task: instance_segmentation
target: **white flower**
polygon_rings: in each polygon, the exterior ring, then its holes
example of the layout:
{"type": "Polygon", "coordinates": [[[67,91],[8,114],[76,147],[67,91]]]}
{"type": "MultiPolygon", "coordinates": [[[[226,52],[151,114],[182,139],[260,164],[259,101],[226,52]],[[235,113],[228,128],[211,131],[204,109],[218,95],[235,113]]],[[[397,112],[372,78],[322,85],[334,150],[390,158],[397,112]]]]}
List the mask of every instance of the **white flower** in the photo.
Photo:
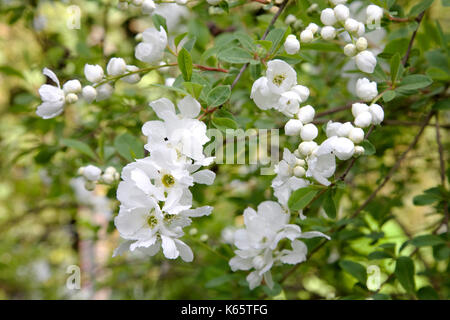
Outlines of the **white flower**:
{"type": "Polygon", "coordinates": [[[84,72],[86,79],[92,83],[96,83],[100,82],[103,78],[104,76],[104,72],[101,66],[97,65],[94,65],[86,64],[84,68],[84,72]]]}
{"type": "Polygon", "coordinates": [[[335,24],[337,22],[334,11],[330,8],[325,8],[327,9],[322,10],[321,14],[320,19],[323,24],[327,26],[331,26],[335,24]]]}
{"type": "Polygon", "coordinates": [[[331,40],[335,38],[336,36],[336,30],[334,27],[330,26],[324,26],[321,31],[321,35],[324,40],[331,40]]]}
{"type": "Polygon", "coordinates": [[[312,177],[319,183],[327,186],[331,184],[328,180],[334,173],[336,168],[336,164],[335,155],[333,154],[334,148],[333,142],[339,137],[334,136],[324,141],[311,156],[307,159],[308,167],[306,174],[307,177],[312,177]]]}
{"type": "Polygon", "coordinates": [[[301,101],[301,99],[299,95],[294,91],[288,91],[282,93],[279,99],[278,104],[276,107],[276,109],[284,114],[289,117],[293,117],[299,110],[299,105],[301,101]]]}
{"type": "Polygon", "coordinates": [[[300,49],[300,43],[297,39],[295,35],[291,34],[287,36],[285,41],[284,44],[284,48],[286,52],[287,53],[291,55],[297,53],[300,49]]]}
{"type": "Polygon", "coordinates": [[[143,42],[139,43],[136,47],[135,51],[135,55],[138,60],[149,63],[157,62],[162,59],[165,49],[167,45],[167,36],[166,32],[162,26],[161,26],[159,31],[154,28],[150,28],[146,29],[143,33],[143,42]]]}
{"type": "Polygon", "coordinates": [[[369,106],[369,111],[372,117],[372,124],[377,125],[381,123],[384,119],[384,113],[383,109],[380,105],[376,104],[373,104],[369,106]]]}
{"type": "Polygon", "coordinates": [[[301,85],[296,85],[292,87],[291,90],[292,91],[296,92],[300,98],[300,102],[305,102],[308,98],[310,94],[310,90],[305,86],[301,85]]]}
{"type": "Polygon", "coordinates": [[[302,141],[304,142],[300,143],[298,149],[300,156],[305,157],[309,156],[317,147],[317,143],[313,141],[302,141]]]}
{"type": "Polygon", "coordinates": [[[82,174],[84,177],[86,179],[90,181],[95,181],[99,180],[102,171],[101,170],[101,169],[93,165],[89,165],[87,166],[82,168],[82,174]]]}
{"type": "Polygon", "coordinates": [[[300,34],[300,38],[301,42],[307,43],[311,42],[314,38],[314,35],[311,29],[305,29],[307,30],[303,30],[300,34]]]}
{"type": "Polygon", "coordinates": [[[357,49],[356,51],[356,46],[354,44],[351,43],[347,44],[344,48],[344,53],[346,56],[353,57],[356,53],[357,49]]]}
{"type": "Polygon", "coordinates": [[[366,104],[362,103],[355,103],[353,104],[352,105],[352,113],[355,118],[360,114],[363,112],[367,112],[369,109],[369,108],[366,104]]]}
{"type": "Polygon", "coordinates": [[[354,150],[354,143],[349,139],[345,137],[337,137],[333,143],[334,145],[334,153],[337,158],[341,160],[347,160],[353,156],[354,150]]]}
{"type": "Polygon", "coordinates": [[[286,135],[291,136],[295,136],[300,134],[300,130],[302,129],[303,125],[303,124],[300,120],[294,119],[290,119],[285,125],[284,130],[286,135]]]}
{"type": "Polygon", "coordinates": [[[375,81],[371,82],[366,78],[361,78],[357,80],[356,85],[356,95],[364,101],[369,101],[373,99],[377,96],[378,92],[377,89],[377,85],[375,81]]]}
{"type": "Polygon", "coordinates": [[[358,31],[359,25],[358,21],[354,20],[356,19],[349,18],[345,20],[344,26],[345,30],[349,32],[350,33],[355,33],[358,31]]]}
{"type": "Polygon", "coordinates": [[[307,105],[305,106],[300,108],[297,114],[298,119],[304,124],[308,123],[313,121],[315,114],[315,110],[311,105],[307,105]]]}
{"type": "MultiPolygon", "coordinates": [[[[139,82],[140,80],[141,79],[139,74],[137,73],[133,73],[135,74],[131,74],[122,78],[121,80],[132,84],[139,82]]],[[[139,70],[140,69],[136,66],[132,65],[127,65],[126,67],[126,71],[129,72],[135,72],[139,70]]]]}
{"type": "Polygon", "coordinates": [[[113,93],[114,90],[110,83],[105,83],[97,87],[97,94],[96,101],[100,101],[108,99],[113,93]]]}
{"type": "Polygon", "coordinates": [[[65,95],[63,90],[61,89],[59,80],[58,79],[54,72],[47,68],[43,68],[43,74],[50,78],[58,86],[54,86],[46,84],[42,85],[39,89],[39,93],[42,100],[42,104],[37,107],[36,114],[44,119],[48,119],[53,118],[57,116],[62,113],[64,109],[65,99],[65,95]]]}
{"type": "Polygon", "coordinates": [[[268,66],[267,70],[266,75],[268,81],[267,84],[269,88],[272,92],[280,94],[289,90],[293,86],[297,84],[297,75],[295,71],[289,64],[284,61],[277,59],[268,62],[267,66],[268,66]]]}
{"type": "Polygon", "coordinates": [[[107,71],[108,75],[114,76],[121,75],[124,73],[125,73],[127,65],[126,64],[125,60],[122,58],[116,58],[114,57],[110,59],[107,65],[107,71]]]}
{"type": "Polygon", "coordinates": [[[153,0],[144,0],[142,3],[142,12],[145,14],[152,14],[156,8],[156,6],[153,0]]]}
{"type": "Polygon", "coordinates": [[[274,107],[278,105],[278,101],[280,97],[280,95],[271,91],[268,85],[268,81],[267,77],[261,77],[253,83],[250,97],[261,110],[267,110],[274,107]]]}
{"type": "Polygon", "coordinates": [[[368,111],[363,111],[365,112],[361,112],[355,119],[354,122],[356,126],[363,128],[367,127],[371,124],[372,120],[372,116],[370,112],[368,111]]]}
{"type": "Polygon", "coordinates": [[[336,18],[340,21],[345,21],[348,17],[349,19],[350,12],[348,7],[342,4],[338,4],[334,9],[334,13],[336,18]]]}
{"type": "Polygon", "coordinates": [[[366,9],[366,23],[369,24],[379,24],[383,15],[383,9],[380,7],[376,5],[369,5],[366,9]]]}
{"type": "Polygon", "coordinates": [[[367,73],[373,73],[374,70],[377,63],[377,61],[373,53],[367,50],[365,50],[357,54],[355,58],[356,64],[359,69],[360,70],[367,73]]]}
{"type": "Polygon", "coordinates": [[[95,100],[96,96],[97,96],[97,92],[95,88],[91,86],[84,86],[82,90],[82,95],[85,100],[89,103],[90,103],[95,100]]]}
{"type": "Polygon", "coordinates": [[[79,93],[81,90],[81,84],[79,80],[70,80],[63,84],[63,90],[65,94],[74,93],[79,93]]]}
{"type": "Polygon", "coordinates": [[[318,25],[314,23],[309,23],[309,24],[306,28],[306,30],[310,30],[314,35],[319,29],[318,25]]]}
{"type": "Polygon", "coordinates": [[[313,124],[311,123],[307,123],[309,124],[304,125],[301,130],[300,135],[303,141],[310,141],[314,140],[317,136],[318,135],[318,131],[317,127],[313,124]]]}
{"type": "Polygon", "coordinates": [[[337,133],[340,128],[342,125],[342,123],[338,122],[334,122],[330,120],[331,121],[328,121],[326,128],[326,134],[328,138],[333,137],[331,136],[335,136],[339,135],[337,133]]]}
{"type": "Polygon", "coordinates": [[[362,142],[364,139],[364,131],[360,128],[352,128],[348,136],[350,140],[357,144],[362,142]]]}
{"type": "Polygon", "coordinates": [[[359,37],[356,42],[356,47],[358,51],[362,51],[367,49],[368,45],[368,41],[367,40],[365,37],[359,37]]]}
{"type": "Polygon", "coordinates": [[[350,131],[354,128],[352,124],[350,122],[346,122],[339,126],[339,127],[337,130],[337,136],[342,137],[348,137],[350,133],[350,131]]]}

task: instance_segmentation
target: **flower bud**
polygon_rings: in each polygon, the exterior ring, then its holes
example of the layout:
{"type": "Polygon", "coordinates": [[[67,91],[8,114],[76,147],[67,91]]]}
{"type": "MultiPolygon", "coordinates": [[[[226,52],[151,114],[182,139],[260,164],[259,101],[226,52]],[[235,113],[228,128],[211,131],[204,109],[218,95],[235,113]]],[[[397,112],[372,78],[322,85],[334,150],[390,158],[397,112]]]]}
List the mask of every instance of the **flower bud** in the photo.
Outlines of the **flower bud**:
{"type": "Polygon", "coordinates": [[[344,47],[344,53],[346,56],[353,57],[356,53],[357,49],[356,51],[356,46],[353,44],[350,43],[348,44],[344,47]]]}
{"type": "Polygon", "coordinates": [[[364,35],[365,31],[365,27],[363,23],[362,22],[358,22],[358,28],[356,32],[357,36],[361,37],[362,36],[364,35]]]}
{"type": "Polygon", "coordinates": [[[145,14],[152,14],[156,8],[156,6],[153,0],[144,0],[142,4],[142,12],[145,14]]]}
{"type": "Polygon", "coordinates": [[[304,124],[308,123],[313,121],[315,114],[315,110],[311,105],[307,105],[305,106],[300,108],[297,114],[298,119],[304,124]]]}
{"type": "MultiPolygon", "coordinates": [[[[140,79],[140,75],[137,73],[135,73],[128,76],[122,78],[123,81],[129,83],[133,84],[139,82],[141,78],[140,79]]],[[[133,65],[127,65],[126,70],[128,72],[135,72],[139,70],[139,68],[133,65]]]]}
{"type": "Polygon", "coordinates": [[[77,170],[77,174],[79,175],[83,175],[84,169],[86,167],[81,167],[77,170]]]}
{"type": "Polygon", "coordinates": [[[97,94],[96,101],[100,101],[108,99],[112,94],[114,89],[113,88],[109,83],[107,83],[100,85],[97,89],[97,94]]]}
{"type": "Polygon", "coordinates": [[[369,108],[366,104],[360,103],[355,103],[353,104],[352,105],[352,113],[355,118],[360,114],[363,112],[367,112],[369,109],[369,108]]]}
{"type": "Polygon", "coordinates": [[[308,29],[304,30],[300,33],[300,41],[305,43],[309,43],[310,42],[314,39],[314,35],[312,31],[308,29]]]}
{"type": "Polygon", "coordinates": [[[66,82],[63,86],[64,93],[68,94],[69,93],[79,93],[81,90],[81,85],[80,81],[75,79],[76,80],[70,80],[66,82]]]}
{"type": "Polygon", "coordinates": [[[314,23],[309,23],[309,24],[306,28],[306,30],[310,30],[314,35],[319,29],[318,25],[314,23]]]}
{"type": "Polygon", "coordinates": [[[100,177],[101,173],[101,169],[93,165],[89,165],[85,167],[84,166],[83,175],[87,180],[92,181],[97,181],[100,177]]]}
{"type": "Polygon", "coordinates": [[[286,18],[285,20],[285,24],[287,24],[287,25],[295,23],[297,20],[297,19],[293,14],[289,14],[286,18]]]}
{"type": "Polygon", "coordinates": [[[305,141],[299,144],[298,150],[301,157],[305,157],[311,154],[316,147],[317,147],[317,143],[313,141],[305,141]]]}
{"type": "Polygon", "coordinates": [[[85,86],[82,90],[82,95],[85,100],[89,103],[90,103],[95,100],[96,96],[97,96],[97,92],[95,88],[91,86],[85,86]]]}
{"type": "Polygon", "coordinates": [[[303,141],[310,141],[314,140],[317,136],[318,134],[318,130],[316,126],[314,124],[310,123],[305,125],[301,128],[300,135],[303,141]]]}
{"type": "Polygon", "coordinates": [[[290,54],[294,54],[297,53],[300,49],[300,43],[297,39],[295,35],[291,34],[289,35],[288,35],[285,41],[284,46],[286,53],[290,54]]]}
{"type": "Polygon", "coordinates": [[[78,100],[78,96],[74,93],[70,93],[66,95],[65,100],[67,103],[72,104],[77,102],[78,100]]]}
{"type": "Polygon", "coordinates": [[[344,25],[345,30],[349,32],[350,33],[354,33],[358,31],[358,27],[359,27],[358,23],[355,19],[349,18],[345,20],[345,24],[344,25]]]}
{"type": "Polygon", "coordinates": [[[334,122],[330,120],[327,124],[326,129],[326,134],[328,138],[333,137],[331,136],[335,136],[339,135],[337,133],[340,128],[342,125],[342,123],[338,122],[334,122]]]}
{"type": "Polygon", "coordinates": [[[378,92],[377,89],[377,85],[375,81],[371,82],[366,78],[362,78],[357,80],[356,87],[356,95],[364,101],[369,101],[373,99],[377,96],[378,92]]]}
{"type": "Polygon", "coordinates": [[[373,104],[369,106],[369,111],[372,116],[372,124],[377,125],[379,125],[384,119],[384,113],[383,109],[380,105],[376,104],[373,104]]]}
{"type": "Polygon", "coordinates": [[[111,58],[108,63],[107,66],[107,73],[112,76],[116,76],[125,73],[127,65],[126,64],[124,59],[120,58],[111,58]]]}
{"type": "Polygon", "coordinates": [[[104,76],[104,72],[101,66],[97,65],[94,65],[86,64],[84,68],[84,73],[87,80],[93,83],[97,83],[101,81],[102,80],[104,76]]]}
{"type": "Polygon", "coordinates": [[[366,23],[369,24],[379,24],[383,15],[383,9],[380,7],[376,5],[369,5],[366,9],[366,23]]]}
{"type": "Polygon", "coordinates": [[[365,111],[363,112],[362,112],[355,118],[354,122],[356,126],[363,128],[367,127],[371,124],[372,120],[371,112],[365,111]]]}
{"type": "Polygon", "coordinates": [[[362,146],[355,146],[354,152],[354,156],[359,156],[363,155],[365,150],[364,149],[362,146]]]}
{"type": "Polygon", "coordinates": [[[334,11],[330,8],[325,8],[327,9],[322,10],[321,14],[320,19],[323,24],[327,26],[331,26],[335,24],[337,22],[334,11]]]}
{"type": "Polygon", "coordinates": [[[305,87],[307,86],[300,85],[296,85],[290,89],[292,90],[290,91],[294,91],[300,98],[301,99],[300,102],[304,102],[308,99],[310,92],[309,88],[305,87]]]}
{"type": "Polygon", "coordinates": [[[113,174],[117,173],[117,169],[116,171],[115,167],[110,166],[105,169],[105,173],[108,174],[115,175],[113,174]]]}
{"type": "Polygon", "coordinates": [[[321,35],[324,40],[331,40],[335,38],[336,36],[336,31],[334,27],[330,26],[324,26],[321,31],[321,35]]]}
{"type": "Polygon", "coordinates": [[[301,121],[296,119],[290,119],[285,125],[284,130],[286,135],[290,136],[294,136],[299,135],[303,125],[301,121]]]}
{"type": "Polygon", "coordinates": [[[342,4],[338,4],[334,9],[334,14],[338,21],[344,21],[349,18],[350,13],[348,7],[342,4]]]}
{"type": "Polygon", "coordinates": [[[353,126],[350,122],[345,122],[338,128],[337,132],[337,136],[342,137],[348,137],[351,131],[354,127],[353,126]]]}
{"type": "Polygon", "coordinates": [[[295,176],[299,178],[303,177],[304,176],[306,172],[305,169],[301,166],[296,166],[293,171],[294,175],[295,176]]]}
{"type": "Polygon", "coordinates": [[[104,173],[102,176],[102,181],[107,184],[111,184],[115,181],[114,176],[115,175],[111,174],[104,173]]]}
{"type": "Polygon", "coordinates": [[[357,144],[361,143],[364,139],[364,133],[363,129],[359,128],[352,128],[348,136],[350,140],[357,144]]]}
{"type": "Polygon", "coordinates": [[[368,45],[367,39],[364,37],[359,37],[356,42],[356,47],[358,51],[362,51],[366,49],[367,49],[368,45]]]}
{"type": "Polygon", "coordinates": [[[368,73],[373,73],[374,70],[377,63],[377,61],[374,55],[370,51],[366,50],[363,51],[356,55],[355,59],[357,67],[362,71],[368,73]]]}
{"type": "Polygon", "coordinates": [[[299,166],[304,167],[306,164],[305,160],[301,159],[296,159],[296,165],[299,166]]]}
{"type": "Polygon", "coordinates": [[[343,137],[338,137],[334,145],[334,152],[337,158],[341,160],[347,160],[353,156],[354,150],[354,144],[350,139],[343,137]]]}

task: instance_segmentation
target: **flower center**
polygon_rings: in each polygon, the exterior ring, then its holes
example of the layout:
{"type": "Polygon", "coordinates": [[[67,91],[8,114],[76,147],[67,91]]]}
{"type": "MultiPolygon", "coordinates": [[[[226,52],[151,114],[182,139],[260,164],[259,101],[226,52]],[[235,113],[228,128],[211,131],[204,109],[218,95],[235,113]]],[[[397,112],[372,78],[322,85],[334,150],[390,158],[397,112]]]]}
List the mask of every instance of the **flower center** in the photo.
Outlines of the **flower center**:
{"type": "Polygon", "coordinates": [[[150,215],[147,220],[147,222],[150,227],[150,228],[154,228],[157,224],[158,223],[157,219],[154,215],[150,215]]]}
{"type": "Polygon", "coordinates": [[[170,223],[175,217],[175,215],[173,214],[165,213],[164,215],[164,219],[165,221],[170,223]]]}
{"type": "Polygon", "coordinates": [[[279,87],[283,82],[286,78],[287,77],[283,74],[280,74],[276,75],[273,79],[273,83],[279,87]]]}
{"type": "Polygon", "coordinates": [[[170,188],[168,187],[172,187],[175,183],[175,179],[172,175],[168,174],[164,174],[161,180],[164,186],[170,188]]]}

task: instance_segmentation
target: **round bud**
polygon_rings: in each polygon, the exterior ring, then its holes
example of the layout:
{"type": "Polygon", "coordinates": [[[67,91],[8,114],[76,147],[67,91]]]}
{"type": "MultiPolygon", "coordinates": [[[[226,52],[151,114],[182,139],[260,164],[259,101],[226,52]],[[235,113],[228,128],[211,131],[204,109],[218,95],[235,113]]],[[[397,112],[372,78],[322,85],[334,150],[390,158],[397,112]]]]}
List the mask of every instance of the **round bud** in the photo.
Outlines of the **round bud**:
{"type": "Polygon", "coordinates": [[[357,49],[356,51],[356,46],[353,44],[350,43],[348,44],[344,47],[344,53],[346,56],[353,57],[356,53],[357,49]]]}
{"type": "Polygon", "coordinates": [[[315,110],[311,105],[307,105],[305,106],[300,108],[297,114],[298,119],[304,124],[308,123],[313,121],[315,114],[315,110]]]}
{"type": "Polygon", "coordinates": [[[91,86],[85,86],[82,90],[82,97],[89,103],[95,100],[96,96],[97,96],[97,92],[95,88],[91,86]]]}
{"type": "Polygon", "coordinates": [[[319,29],[318,25],[314,23],[310,23],[306,28],[306,30],[310,30],[314,35],[319,29]]]}
{"type": "Polygon", "coordinates": [[[65,99],[67,103],[72,104],[77,102],[78,100],[78,96],[74,93],[70,93],[66,95],[65,99]]]}
{"type": "Polygon", "coordinates": [[[364,149],[362,146],[355,146],[354,151],[354,156],[359,156],[363,155],[365,150],[364,149]]]}
{"type": "Polygon", "coordinates": [[[384,113],[383,109],[380,105],[376,104],[373,104],[369,106],[369,111],[372,117],[372,124],[377,125],[381,123],[384,119],[384,113]]]}
{"type": "Polygon", "coordinates": [[[156,6],[153,0],[144,0],[142,4],[142,12],[145,14],[152,14],[156,8],[156,6]]]}
{"type": "Polygon", "coordinates": [[[356,103],[352,104],[352,113],[355,118],[360,114],[369,110],[369,106],[368,108],[367,104],[361,103],[356,103]]]}
{"type": "Polygon", "coordinates": [[[290,54],[294,54],[297,53],[300,49],[300,43],[297,39],[295,35],[291,34],[289,35],[288,35],[285,41],[284,46],[286,53],[290,54]]]}
{"type": "Polygon", "coordinates": [[[106,184],[111,184],[115,181],[114,176],[115,175],[111,174],[104,173],[102,176],[102,181],[106,184]]]}
{"type": "Polygon", "coordinates": [[[339,127],[337,131],[337,135],[340,137],[348,137],[350,133],[350,131],[354,128],[352,124],[350,122],[346,122],[339,127]]]}
{"type": "Polygon", "coordinates": [[[327,26],[331,26],[335,24],[337,22],[334,11],[330,8],[325,8],[327,9],[322,10],[321,14],[320,19],[323,24],[327,26]]]}
{"type": "Polygon", "coordinates": [[[75,79],[76,80],[70,80],[66,82],[63,86],[64,93],[68,94],[69,93],[79,93],[81,90],[81,85],[80,81],[75,79]]]}
{"type": "Polygon", "coordinates": [[[125,73],[127,65],[126,64],[124,59],[122,58],[111,58],[108,63],[107,66],[107,73],[112,76],[116,76],[125,73]]]}
{"type": "Polygon", "coordinates": [[[289,25],[290,24],[292,24],[296,22],[297,20],[297,18],[292,14],[290,14],[286,17],[285,22],[285,23],[289,25]]]}
{"type": "Polygon", "coordinates": [[[367,127],[371,124],[372,120],[372,116],[370,112],[366,111],[362,112],[356,117],[354,122],[356,126],[363,128],[367,127]]]}
{"type": "Polygon", "coordinates": [[[305,157],[311,154],[313,150],[317,147],[317,143],[313,141],[305,141],[299,144],[298,150],[301,157],[305,157]]]}
{"type": "Polygon", "coordinates": [[[331,40],[335,38],[336,36],[336,31],[334,27],[330,26],[324,26],[321,31],[321,35],[324,40],[331,40]]]}
{"type": "Polygon", "coordinates": [[[301,121],[296,119],[290,119],[285,125],[284,131],[285,129],[285,134],[289,136],[294,136],[299,135],[303,125],[301,121]]]}
{"type": "Polygon", "coordinates": [[[366,38],[364,37],[359,37],[357,41],[356,42],[356,47],[358,51],[362,51],[368,48],[368,42],[366,38]]]}
{"type": "Polygon", "coordinates": [[[359,128],[352,128],[348,136],[350,140],[357,144],[361,143],[364,139],[364,133],[363,129],[359,128]]]}
{"type": "Polygon", "coordinates": [[[301,166],[298,166],[294,167],[294,168],[293,172],[296,177],[300,178],[304,176],[306,172],[304,168],[301,166]]]}
{"type": "Polygon", "coordinates": [[[300,33],[300,41],[306,43],[308,43],[312,41],[314,37],[314,35],[312,31],[308,29],[304,30],[300,33]]]}
{"type": "MultiPolygon", "coordinates": [[[[139,82],[141,78],[139,74],[137,73],[135,73],[128,76],[122,78],[122,81],[132,84],[139,82]]],[[[127,65],[126,70],[128,72],[135,72],[139,70],[139,68],[133,65],[127,65]]]]}
{"type": "Polygon", "coordinates": [[[318,130],[316,126],[314,124],[310,123],[305,125],[304,125],[302,129],[301,130],[300,135],[303,141],[310,141],[314,140],[317,136],[318,134],[318,130]]]}
{"type": "Polygon", "coordinates": [[[350,139],[343,137],[338,137],[334,145],[334,152],[337,158],[341,160],[347,160],[353,156],[354,150],[354,144],[350,139]]]}
{"type": "Polygon", "coordinates": [[[348,7],[342,4],[338,4],[334,9],[334,13],[336,18],[340,21],[344,21],[349,18],[350,12],[348,7]]]}
{"type": "Polygon", "coordinates": [[[91,181],[95,181],[99,180],[101,173],[101,169],[93,165],[89,165],[85,167],[84,166],[83,175],[87,180],[91,181]]]}
{"type": "Polygon", "coordinates": [[[94,65],[86,64],[84,68],[84,73],[87,80],[93,83],[97,83],[101,81],[102,80],[104,76],[104,72],[101,66],[97,65],[94,65]]]}
{"type": "Polygon", "coordinates": [[[344,26],[345,30],[351,33],[354,33],[358,31],[359,23],[355,19],[349,18],[345,20],[345,22],[344,26]]]}
{"type": "Polygon", "coordinates": [[[296,165],[299,166],[304,167],[306,164],[305,160],[301,159],[296,159],[296,165]]]}

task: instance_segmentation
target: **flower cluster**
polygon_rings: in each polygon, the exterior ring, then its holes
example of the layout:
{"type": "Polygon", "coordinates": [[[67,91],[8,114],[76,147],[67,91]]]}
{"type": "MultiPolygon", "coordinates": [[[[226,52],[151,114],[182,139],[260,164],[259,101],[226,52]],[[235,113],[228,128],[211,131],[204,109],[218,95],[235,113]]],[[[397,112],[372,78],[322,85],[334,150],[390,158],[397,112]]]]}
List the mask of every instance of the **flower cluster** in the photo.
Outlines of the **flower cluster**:
{"type": "Polygon", "coordinates": [[[86,166],[80,167],[78,170],[78,174],[84,178],[85,183],[84,185],[87,190],[92,190],[95,188],[95,184],[99,182],[106,184],[111,184],[118,180],[119,180],[119,174],[115,168],[111,166],[106,168],[102,174],[102,170],[96,166],[91,164],[86,166]]]}
{"type": "Polygon", "coordinates": [[[142,128],[143,133],[148,137],[148,143],[144,146],[150,155],[142,159],[138,159],[124,167],[122,171],[122,180],[118,186],[117,197],[121,204],[119,213],[115,220],[115,224],[120,234],[126,241],[117,248],[114,254],[120,254],[127,249],[133,251],[137,249],[151,256],[155,255],[161,247],[165,256],[170,259],[174,259],[180,256],[184,261],[192,261],[193,254],[190,248],[180,239],[183,235],[183,228],[191,224],[191,218],[209,215],[213,207],[206,206],[192,209],[192,195],[189,189],[195,183],[211,185],[215,178],[215,173],[207,169],[199,170],[202,166],[210,165],[214,159],[203,154],[203,145],[210,140],[206,135],[206,124],[196,119],[201,109],[199,102],[190,96],[185,96],[178,104],[179,113],[177,114],[173,103],[164,97],[149,104],[161,120],[147,121],[142,128]]]}

